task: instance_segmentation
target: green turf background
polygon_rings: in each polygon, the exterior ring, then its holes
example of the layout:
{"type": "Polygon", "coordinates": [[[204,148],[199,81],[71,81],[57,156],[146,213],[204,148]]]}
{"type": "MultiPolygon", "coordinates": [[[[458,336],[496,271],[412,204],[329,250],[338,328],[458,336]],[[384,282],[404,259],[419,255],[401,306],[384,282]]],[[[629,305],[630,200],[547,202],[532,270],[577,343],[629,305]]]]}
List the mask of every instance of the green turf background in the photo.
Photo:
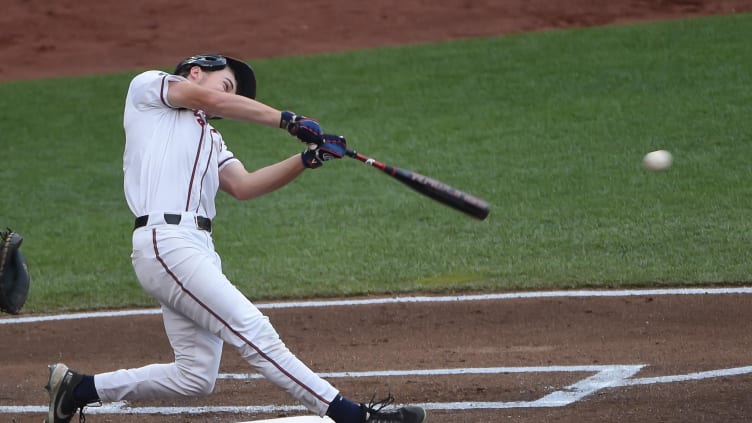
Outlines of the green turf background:
{"type": "MultiPolygon", "coordinates": [[[[418,292],[494,291],[628,286],[742,284],[750,281],[752,114],[752,47],[749,41],[752,14],[667,22],[548,32],[332,54],[253,61],[259,81],[259,99],[272,106],[317,117],[327,131],[346,135],[351,147],[383,161],[423,173],[488,200],[494,206],[487,221],[478,222],[423,197],[354,160],[344,160],[307,173],[282,190],[251,202],[238,202],[220,193],[214,235],[227,275],[252,299],[418,292]],[[654,175],[641,169],[641,156],[654,149],[669,149],[675,157],[673,168],[654,175]]],[[[128,82],[137,72],[121,74],[0,84],[3,165],[0,169],[0,223],[22,233],[33,280],[27,312],[154,305],[137,283],[129,261],[132,218],[122,195],[122,106],[128,82]]],[[[217,123],[232,151],[252,169],[293,155],[301,147],[283,131],[227,121],[217,123]]]]}

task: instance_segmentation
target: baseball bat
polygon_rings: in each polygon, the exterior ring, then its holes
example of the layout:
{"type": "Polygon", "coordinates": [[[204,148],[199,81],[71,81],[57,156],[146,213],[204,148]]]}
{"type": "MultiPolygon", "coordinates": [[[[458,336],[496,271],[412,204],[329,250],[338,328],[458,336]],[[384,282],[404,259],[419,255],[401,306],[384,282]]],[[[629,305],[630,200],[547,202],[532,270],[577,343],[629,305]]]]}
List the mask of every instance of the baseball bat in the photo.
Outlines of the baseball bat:
{"type": "Polygon", "coordinates": [[[404,169],[388,165],[366,156],[356,151],[347,149],[346,155],[378,169],[421,194],[433,199],[445,205],[455,209],[475,218],[483,221],[488,215],[490,211],[490,205],[485,201],[479,198],[454,188],[444,183],[432,178],[404,169]]]}

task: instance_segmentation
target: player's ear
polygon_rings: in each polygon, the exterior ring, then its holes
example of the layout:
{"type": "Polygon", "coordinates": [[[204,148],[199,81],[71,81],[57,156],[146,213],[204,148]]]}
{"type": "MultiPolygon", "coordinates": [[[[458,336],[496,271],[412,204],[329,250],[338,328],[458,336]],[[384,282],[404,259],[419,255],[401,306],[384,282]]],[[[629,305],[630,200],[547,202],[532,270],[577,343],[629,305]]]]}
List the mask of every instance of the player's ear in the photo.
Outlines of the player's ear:
{"type": "Polygon", "coordinates": [[[190,70],[188,75],[188,79],[194,81],[199,79],[201,75],[202,70],[201,67],[197,66],[193,66],[190,70]]]}

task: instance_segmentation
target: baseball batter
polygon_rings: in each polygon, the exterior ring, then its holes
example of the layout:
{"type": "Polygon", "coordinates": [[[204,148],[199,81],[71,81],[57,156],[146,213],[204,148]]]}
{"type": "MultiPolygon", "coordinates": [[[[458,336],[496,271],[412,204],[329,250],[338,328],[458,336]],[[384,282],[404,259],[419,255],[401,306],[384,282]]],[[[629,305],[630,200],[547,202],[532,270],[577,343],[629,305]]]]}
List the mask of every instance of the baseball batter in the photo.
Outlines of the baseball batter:
{"type": "Polygon", "coordinates": [[[345,137],[324,134],[318,121],[287,111],[280,111],[255,100],[256,80],[252,68],[246,63],[226,56],[212,54],[188,57],[177,65],[174,74],[158,71],[147,71],[136,76],[130,83],[124,109],[125,147],[123,161],[125,198],[136,219],[132,239],[132,263],[139,282],[161,305],[165,330],[174,351],[175,362],[89,375],[77,372],[60,363],[51,365],[47,387],[50,397],[47,423],[69,422],[78,410],[83,414],[85,406],[101,402],[206,395],[213,391],[219,370],[223,344],[233,346],[253,369],[287,392],[316,414],[328,416],[338,423],[387,422],[420,423],[426,421],[426,412],[419,407],[384,408],[392,399],[370,404],[356,403],[343,397],[332,385],[318,376],[290,352],[268,320],[225,276],[211,236],[217,190],[221,190],[240,200],[251,199],[279,189],[292,181],[306,169],[314,169],[345,154],[345,137]],[[231,152],[220,133],[211,125],[210,119],[220,117],[285,129],[305,144],[304,152],[250,173],[231,152]]]}

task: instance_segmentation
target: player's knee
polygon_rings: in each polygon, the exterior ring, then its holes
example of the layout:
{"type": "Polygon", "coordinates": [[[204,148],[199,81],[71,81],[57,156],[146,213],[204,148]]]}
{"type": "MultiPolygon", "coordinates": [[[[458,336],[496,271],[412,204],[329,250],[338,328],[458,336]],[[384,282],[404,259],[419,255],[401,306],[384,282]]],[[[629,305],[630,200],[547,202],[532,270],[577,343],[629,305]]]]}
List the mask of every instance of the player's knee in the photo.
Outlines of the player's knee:
{"type": "Polygon", "coordinates": [[[215,381],[201,380],[195,387],[195,395],[200,396],[204,396],[208,395],[212,393],[215,387],[215,381]]]}
{"type": "Polygon", "coordinates": [[[215,380],[210,380],[205,378],[199,377],[192,377],[185,380],[185,388],[189,396],[204,396],[208,395],[212,393],[215,387],[215,380]]]}
{"type": "Polygon", "coordinates": [[[182,369],[181,374],[181,384],[185,395],[190,396],[203,396],[211,394],[215,387],[217,374],[210,375],[205,373],[198,372],[190,368],[188,369],[182,369]]]}

